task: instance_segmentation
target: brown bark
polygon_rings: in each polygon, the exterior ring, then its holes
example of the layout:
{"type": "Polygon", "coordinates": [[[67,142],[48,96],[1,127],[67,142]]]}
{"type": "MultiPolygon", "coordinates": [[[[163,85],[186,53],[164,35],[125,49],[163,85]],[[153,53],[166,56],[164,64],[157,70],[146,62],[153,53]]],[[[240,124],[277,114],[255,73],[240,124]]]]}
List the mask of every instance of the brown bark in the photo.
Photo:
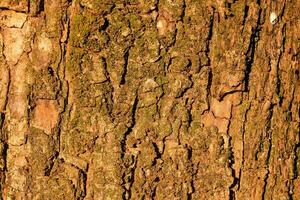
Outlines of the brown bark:
{"type": "Polygon", "coordinates": [[[300,84],[299,76],[300,50],[300,0],[273,1],[221,0],[81,0],[0,0],[0,125],[1,131],[0,182],[2,199],[84,199],[88,200],[113,199],[232,199],[244,200],[271,199],[300,199],[300,163],[299,118],[300,84]],[[271,13],[278,18],[270,19],[271,13]]]}

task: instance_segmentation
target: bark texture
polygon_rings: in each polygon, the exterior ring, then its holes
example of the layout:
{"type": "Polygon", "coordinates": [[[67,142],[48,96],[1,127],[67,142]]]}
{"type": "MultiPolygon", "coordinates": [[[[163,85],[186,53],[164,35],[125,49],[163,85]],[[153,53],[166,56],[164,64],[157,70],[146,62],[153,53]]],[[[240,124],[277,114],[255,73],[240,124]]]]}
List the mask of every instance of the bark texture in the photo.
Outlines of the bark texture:
{"type": "Polygon", "coordinates": [[[0,140],[0,175],[1,197],[5,200],[83,199],[88,200],[128,199],[187,200],[260,200],[300,200],[300,142],[299,137],[300,67],[300,0],[255,0],[18,0],[0,0],[0,140]]]}

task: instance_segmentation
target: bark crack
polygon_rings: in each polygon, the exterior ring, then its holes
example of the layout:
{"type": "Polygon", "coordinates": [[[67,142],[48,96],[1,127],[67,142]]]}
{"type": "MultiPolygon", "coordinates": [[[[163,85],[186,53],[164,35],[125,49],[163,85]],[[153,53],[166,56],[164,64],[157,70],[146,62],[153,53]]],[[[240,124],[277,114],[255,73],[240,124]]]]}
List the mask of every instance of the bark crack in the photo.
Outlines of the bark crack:
{"type": "Polygon", "coordinates": [[[124,62],[123,72],[121,76],[121,78],[120,85],[124,85],[126,81],[126,77],[128,69],[129,53],[131,47],[130,47],[125,51],[124,55],[124,59],[125,63],[124,62]]]}
{"type": "Polygon", "coordinates": [[[127,200],[131,198],[131,187],[134,181],[134,174],[136,166],[137,160],[137,159],[134,155],[130,156],[126,156],[127,154],[127,141],[128,137],[131,133],[136,123],[136,116],[138,101],[138,96],[136,93],[135,98],[132,106],[131,113],[131,121],[129,127],[127,127],[127,131],[124,134],[124,138],[121,142],[121,151],[122,149],[121,155],[121,159],[122,159],[125,166],[123,167],[125,168],[122,177],[122,187],[124,191],[122,195],[122,199],[127,200]],[[127,165],[126,159],[131,159],[133,163],[128,166],[127,165]],[[129,179],[126,178],[130,177],[129,178],[129,179]]]}
{"type": "Polygon", "coordinates": [[[233,166],[235,162],[233,149],[232,144],[232,137],[229,133],[229,129],[231,124],[233,108],[233,106],[231,106],[230,116],[228,120],[227,134],[229,138],[228,141],[228,148],[227,152],[228,156],[228,166],[231,172],[231,174],[233,178],[232,184],[229,187],[229,199],[231,200],[235,200],[235,190],[234,188],[238,185],[239,181],[239,177],[236,176],[236,171],[233,166]]]}
{"type": "Polygon", "coordinates": [[[265,129],[268,139],[269,143],[269,147],[267,152],[266,163],[266,168],[267,172],[264,178],[264,183],[262,195],[262,200],[266,199],[266,195],[268,183],[268,181],[270,173],[270,168],[269,170],[270,165],[270,161],[272,149],[272,130],[271,128],[272,124],[273,110],[274,104],[271,104],[271,106],[269,110],[269,115],[267,120],[266,129],[265,129]]]}
{"type": "MultiPolygon", "coordinates": [[[[249,92],[249,83],[250,75],[254,61],[255,54],[256,44],[259,40],[259,34],[261,30],[261,26],[260,24],[262,9],[260,8],[258,12],[258,18],[256,23],[256,27],[252,28],[252,32],[251,34],[250,41],[248,49],[246,53],[245,65],[246,67],[244,73],[244,90],[245,92],[249,92]]],[[[259,0],[258,3],[260,6],[259,0]]]]}
{"type": "Polygon", "coordinates": [[[214,18],[215,8],[211,8],[213,9],[212,13],[213,12],[210,18],[209,33],[208,31],[207,39],[207,43],[205,53],[206,58],[207,56],[208,62],[208,77],[206,90],[207,92],[206,99],[207,104],[208,102],[208,107],[203,113],[208,110],[210,110],[210,106],[211,90],[213,79],[213,74],[211,65],[210,52],[210,46],[213,35],[214,21],[215,20],[214,18]]]}

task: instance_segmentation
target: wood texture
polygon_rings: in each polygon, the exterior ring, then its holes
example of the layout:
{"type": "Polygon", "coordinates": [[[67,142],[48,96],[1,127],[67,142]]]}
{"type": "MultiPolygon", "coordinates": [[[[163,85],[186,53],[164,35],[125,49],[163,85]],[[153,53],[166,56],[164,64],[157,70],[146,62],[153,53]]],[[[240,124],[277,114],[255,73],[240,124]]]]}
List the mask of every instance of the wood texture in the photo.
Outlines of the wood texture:
{"type": "Polygon", "coordinates": [[[3,200],[36,199],[65,199],[106,200],[110,199],[205,200],[295,200],[300,199],[300,143],[299,139],[300,63],[300,0],[271,1],[225,0],[15,0],[0,0],[0,140],[0,176],[1,196],[3,200]]]}

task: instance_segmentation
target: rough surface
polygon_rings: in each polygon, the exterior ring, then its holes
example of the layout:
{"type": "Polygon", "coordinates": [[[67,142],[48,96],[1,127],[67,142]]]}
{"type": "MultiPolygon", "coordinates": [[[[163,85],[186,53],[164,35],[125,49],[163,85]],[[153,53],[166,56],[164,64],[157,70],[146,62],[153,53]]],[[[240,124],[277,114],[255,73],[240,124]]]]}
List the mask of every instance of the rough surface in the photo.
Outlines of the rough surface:
{"type": "Polygon", "coordinates": [[[300,114],[300,0],[273,1],[219,0],[32,0],[0,0],[0,162],[0,195],[4,200],[39,199],[101,200],[116,199],[203,200],[259,200],[300,200],[300,142],[299,138],[300,114]],[[273,20],[271,13],[276,13],[276,24],[273,20]]]}

